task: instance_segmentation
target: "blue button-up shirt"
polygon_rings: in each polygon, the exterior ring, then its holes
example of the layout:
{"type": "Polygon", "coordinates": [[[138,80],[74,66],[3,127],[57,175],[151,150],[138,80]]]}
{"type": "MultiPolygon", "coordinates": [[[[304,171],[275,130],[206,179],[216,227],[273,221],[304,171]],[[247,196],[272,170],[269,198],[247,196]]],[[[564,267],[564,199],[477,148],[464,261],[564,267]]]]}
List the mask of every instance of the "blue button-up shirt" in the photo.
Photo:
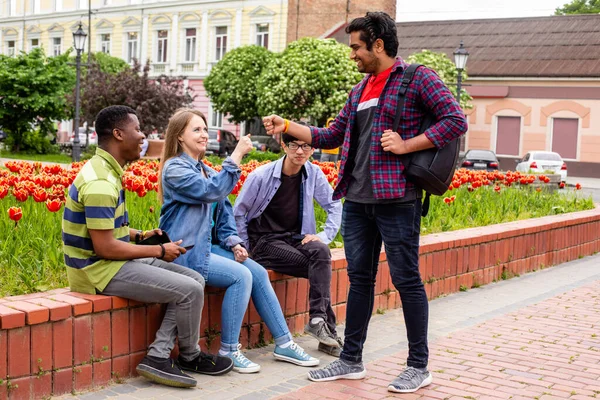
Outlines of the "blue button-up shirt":
{"type": "MultiPolygon", "coordinates": [[[[228,157],[222,164],[222,171],[218,173],[203,163],[193,159],[184,152],[166,161],[162,171],[162,181],[163,201],[159,226],[163,230],[167,232],[172,241],[183,239],[182,246],[195,245],[187,253],[177,258],[176,263],[193,269],[202,274],[206,272],[211,250],[212,203],[217,203],[217,215],[230,210],[231,206],[226,198],[233,189],[239,178],[241,172],[238,166],[228,157]],[[206,172],[208,177],[204,176],[202,169],[206,172]]],[[[218,239],[223,247],[231,247],[243,241],[235,234],[233,226],[229,231],[231,235],[218,239]]],[[[233,225],[233,219],[225,215],[225,222],[228,218],[233,225]]],[[[217,216],[217,230],[221,225],[217,216]]]]}
{"type": "MultiPolygon", "coordinates": [[[[316,235],[325,243],[329,244],[335,237],[341,224],[342,206],[341,201],[332,199],[333,190],[326,177],[319,167],[309,162],[304,165],[304,171],[301,184],[302,198],[302,221],[301,234],[317,234],[314,208],[313,199],[327,212],[327,218],[324,229],[316,235]]],[[[281,176],[284,158],[277,161],[259,167],[248,176],[235,202],[234,209],[234,215],[239,236],[244,240],[246,248],[249,248],[247,227],[249,222],[262,214],[281,185],[281,176]]]]}

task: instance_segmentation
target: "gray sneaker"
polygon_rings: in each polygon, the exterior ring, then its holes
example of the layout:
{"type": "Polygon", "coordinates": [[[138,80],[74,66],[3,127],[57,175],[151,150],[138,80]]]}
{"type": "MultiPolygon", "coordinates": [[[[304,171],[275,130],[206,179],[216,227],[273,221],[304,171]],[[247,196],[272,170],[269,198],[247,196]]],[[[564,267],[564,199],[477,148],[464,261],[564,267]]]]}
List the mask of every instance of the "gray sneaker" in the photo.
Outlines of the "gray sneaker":
{"type": "Polygon", "coordinates": [[[350,379],[354,380],[363,379],[366,375],[366,369],[362,362],[354,365],[347,364],[344,360],[338,359],[321,369],[312,370],[308,372],[308,379],[316,382],[331,381],[341,379],[350,379]]]}
{"type": "Polygon", "coordinates": [[[423,387],[427,386],[432,383],[432,374],[428,371],[422,372],[422,371],[413,367],[407,367],[402,373],[389,384],[387,391],[399,393],[409,393],[414,392],[423,387]]]}
{"type": "Polygon", "coordinates": [[[317,323],[313,325],[309,320],[309,323],[305,325],[304,332],[311,335],[315,338],[321,343],[328,346],[339,346],[338,342],[333,338],[331,333],[325,321],[322,320],[317,323]]]}
{"type": "Polygon", "coordinates": [[[343,343],[342,339],[338,336],[336,332],[332,333],[332,337],[336,340],[337,344],[336,346],[329,346],[322,343],[319,343],[318,347],[318,351],[320,351],[333,356],[335,357],[339,357],[343,348],[343,343]]]}

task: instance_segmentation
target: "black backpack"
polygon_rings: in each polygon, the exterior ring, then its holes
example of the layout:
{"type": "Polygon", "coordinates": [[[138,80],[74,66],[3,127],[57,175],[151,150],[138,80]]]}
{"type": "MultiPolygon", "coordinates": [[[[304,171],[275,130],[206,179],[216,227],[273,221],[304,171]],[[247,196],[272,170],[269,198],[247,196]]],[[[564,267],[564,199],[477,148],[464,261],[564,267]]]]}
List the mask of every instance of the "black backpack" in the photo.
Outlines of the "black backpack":
{"type": "MultiPolygon", "coordinates": [[[[460,150],[460,139],[455,139],[441,149],[433,148],[407,154],[401,156],[401,160],[405,168],[404,173],[407,179],[426,192],[422,210],[422,216],[426,216],[429,210],[430,198],[431,195],[443,195],[447,190],[453,178],[460,150]]],[[[393,131],[397,132],[399,125],[401,115],[405,101],[405,95],[417,69],[423,65],[420,64],[411,64],[405,71],[399,91],[399,96],[397,110],[393,125],[393,131]]],[[[422,134],[432,125],[436,122],[434,116],[428,113],[425,116],[420,126],[418,134],[422,134]]]]}

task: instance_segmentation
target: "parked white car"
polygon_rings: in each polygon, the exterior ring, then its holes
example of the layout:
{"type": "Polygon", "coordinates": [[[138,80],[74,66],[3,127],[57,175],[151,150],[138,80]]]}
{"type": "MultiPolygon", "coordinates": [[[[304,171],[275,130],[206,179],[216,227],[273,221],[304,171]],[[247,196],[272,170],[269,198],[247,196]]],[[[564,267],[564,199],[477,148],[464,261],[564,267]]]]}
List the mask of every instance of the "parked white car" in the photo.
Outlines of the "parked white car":
{"type": "MultiPolygon", "coordinates": [[[[86,128],[80,126],[79,131],[79,137],[80,145],[81,147],[85,147],[86,143],[86,128]]],[[[89,136],[89,145],[96,145],[98,144],[98,140],[97,135],[94,129],[90,127],[89,136]]],[[[73,132],[70,136],[69,141],[69,145],[72,146],[74,141],[74,136],[73,132]]]]}
{"type": "Polygon", "coordinates": [[[532,151],[525,155],[522,160],[517,160],[516,170],[522,172],[527,173],[531,172],[538,173],[552,173],[561,175],[561,181],[565,182],[567,178],[567,166],[560,155],[556,152],[542,151],[532,151]]]}

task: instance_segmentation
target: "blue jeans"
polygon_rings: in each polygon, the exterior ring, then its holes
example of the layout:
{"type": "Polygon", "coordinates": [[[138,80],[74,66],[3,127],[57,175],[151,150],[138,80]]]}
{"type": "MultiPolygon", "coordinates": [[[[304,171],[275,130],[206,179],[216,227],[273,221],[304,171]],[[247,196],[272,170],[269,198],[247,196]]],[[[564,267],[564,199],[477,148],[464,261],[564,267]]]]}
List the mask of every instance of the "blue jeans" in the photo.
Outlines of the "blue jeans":
{"type": "Polygon", "coordinates": [[[351,361],[362,361],[362,349],[367,336],[367,329],[373,310],[375,282],[378,268],[379,256],[383,239],[393,284],[400,293],[409,346],[407,365],[418,368],[425,368],[428,363],[428,346],[427,341],[428,319],[428,302],[419,270],[419,245],[421,210],[421,199],[409,202],[388,204],[362,204],[346,201],[343,208],[342,225],[341,231],[344,241],[350,287],[347,302],[347,313],[344,348],[339,358],[351,361]]]}
{"type": "Polygon", "coordinates": [[[249,258],[242,263],[235,262],[233,253],[217,245],[213,245],[205,279],[207,285],[226,289],[222,307],[221,325],[221,348],[236,352],[244,315],[251,297],[258,312],[270,331],[276,344],[280,345],[292,340],[292,336],[288,328],[280,305],[269,279],[267,270],[256,262],[249,258]]]}

